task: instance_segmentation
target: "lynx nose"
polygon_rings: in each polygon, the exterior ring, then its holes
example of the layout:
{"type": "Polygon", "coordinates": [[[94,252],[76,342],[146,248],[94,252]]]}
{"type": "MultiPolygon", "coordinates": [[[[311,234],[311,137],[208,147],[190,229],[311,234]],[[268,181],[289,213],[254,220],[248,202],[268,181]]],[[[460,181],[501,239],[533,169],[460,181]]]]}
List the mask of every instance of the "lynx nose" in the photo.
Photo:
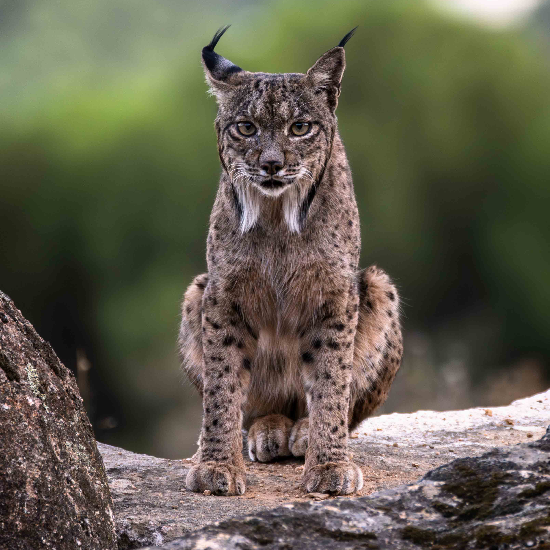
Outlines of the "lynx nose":
{"type": "Polygon", "coordinates": [[[276,160],[265,160],[261,165],[261,169],[265,171],[268,175],[272,176],[277,174],[283,167],[282,163],[280,161],[276,160]]]}

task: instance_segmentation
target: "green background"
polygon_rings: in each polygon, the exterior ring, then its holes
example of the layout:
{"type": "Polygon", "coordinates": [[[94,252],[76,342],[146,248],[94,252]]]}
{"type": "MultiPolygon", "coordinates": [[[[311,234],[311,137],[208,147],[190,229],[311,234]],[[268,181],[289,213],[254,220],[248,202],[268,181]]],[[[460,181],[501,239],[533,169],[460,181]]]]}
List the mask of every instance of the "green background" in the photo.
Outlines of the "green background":
{"type": "Polygon", "coordinates": [[[378,264],[393,276],[404,299],[405,359],[384,412],[504,404],[517,397],[544,390],[549,383],[550,237],[550,76],[549,3],[516,29],[494,29],[448,17],[421,2],[336,1],[214,2],[116,0],[42,2],[21,0],[0,3],[0,285],[75,373],[99,440],[168,458],[192,454],[200,423],[200,401],[178,368],[176,344],[181,296],[194,275],[204,271],[207,225],[220,171],[213,127],[216,103],[206,93],[199,52],[220,25],[233,23],[216,50],[246,70],[270,72],[303,72],[355,25],[360,27],[346,47],[347,65],[338,112],[340,131],[350,159],[362,222],[362,265],[378,264]]]}

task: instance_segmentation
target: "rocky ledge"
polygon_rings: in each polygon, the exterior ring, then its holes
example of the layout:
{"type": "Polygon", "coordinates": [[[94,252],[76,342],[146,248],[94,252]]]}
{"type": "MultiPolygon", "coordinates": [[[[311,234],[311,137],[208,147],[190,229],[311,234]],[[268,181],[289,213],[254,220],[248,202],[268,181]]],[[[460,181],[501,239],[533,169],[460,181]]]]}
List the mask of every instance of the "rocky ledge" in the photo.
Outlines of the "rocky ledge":
{"type": "Polygon", "coordinates": [[[293,503],[238,519],[232,519],[209,526],[163,546],[164,550],[219,549],[268,549],[321,548],[325,549],[348,548],[412,549],[417,548],[460,549],[489,548],[493,549],[550,548],[550,509],[548,496],[550,492],[550,429],[541,441],[491,451],[479,457],[459,459],[431,471],[419,482],[358,498],[335,498],[328,502],[293,503]]]}
{"type": "Polygon", "coordinates": [[[247,463],[247,493],[240,497],[216,497],[187,492],[183,484],[191,461],[159,459],[100,444],[114,502],[120,549],[159,546],[173,540],[164,548],[294,548],[309,540],[305,547],[337,548],[412,548],[416,545],[443,548],[485,547],[484,536],[516,544],[534,541],[540,545],[545,538],[549,501],[548,440],[541,439],[550,421],[550,390],[503,407],[440,412],[422,411],[411,414],[392,414],[369,419],[351,436],[350,445],[355,460],[362,468],[366,484],[358,497],[327,497],[323,495],[304,495],[299,486],[303,466],[300,461],[291,459],[269,464],[247,463]]]}

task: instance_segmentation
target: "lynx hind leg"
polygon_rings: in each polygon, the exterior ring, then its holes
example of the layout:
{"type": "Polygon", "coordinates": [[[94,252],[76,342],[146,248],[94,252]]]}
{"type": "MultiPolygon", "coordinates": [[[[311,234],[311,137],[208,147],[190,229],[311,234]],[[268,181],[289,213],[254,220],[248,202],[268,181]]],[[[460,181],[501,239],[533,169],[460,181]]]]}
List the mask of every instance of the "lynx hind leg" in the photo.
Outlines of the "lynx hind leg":
{"type": "Polygon", "coordinates": [[[208,274],[204,273],[196,277],[186,291],[182,305],[182,318],[178,342],[182,366],[197,389],[202,394],[203,385],[202,380],[203,349],[202,344],[202,301],[204,290],[208,282],[208,274]]]}
{"type": "Polygon", "coordinates": [[[354,346],[354,357],[350,406],[350,430],[352,430],[386,400],[391,385],[400,366],[403,352],[403,345],[399,317],[399,297],[395,287],[386,273],[374,265],[358,273],[360,294],[359,317],[354,346]]]}
{"type": "Polygon", "coordinates": [[[282,414],[272,414],[255,419],[248,432],[248,448],[249,456],[252,461],[268,462],[279,457],[286,457],[291,455],[289,448],[289,438],[294,422],[282,414]]]}

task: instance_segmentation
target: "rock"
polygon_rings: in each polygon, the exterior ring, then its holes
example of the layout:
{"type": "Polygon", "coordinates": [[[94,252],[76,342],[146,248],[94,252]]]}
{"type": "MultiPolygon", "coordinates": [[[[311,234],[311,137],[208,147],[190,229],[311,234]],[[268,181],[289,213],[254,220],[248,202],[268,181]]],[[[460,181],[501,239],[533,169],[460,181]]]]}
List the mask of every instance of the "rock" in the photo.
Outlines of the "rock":
{"type": "Polygon", "coordinates": [[[115,550],[116,538],[111,499],[103,464],[73,376],[60,362],[50,346],[39,335],[7,296],[0,292],[0,548],[13,550],[24,549],[88,549],[115,550]]]}
{"type": "Polygon", "coordinates": [[[550,547],[550,426],[547,435],[538,442],[493,450],[479,457],[459,459],[431,471],[420,482],[358,498],[333,498],[328,501],[290,504],[237,519],[231,519],[209,526],[162,546],[164,550],[219,549],[234,549],[357,548],[413,549],[418,547],[445,549],[550,547]]]}
{"type": "MultiPolygon", "coordinates": [[[[133,453],[105,445],[98,444],[105,462],[115,506],[115,515],[121,550],[146,545],[159,545],[215,522],[241,515],[253,515],[283,505],[312,501],[300,488],[300,479],[303,472],[302,460],[289,459],[269,464],[247,463],[247,492],[241,497],[220,497],[191,493],[185,490],[185,476],[192,462],[161,459],[133,453]]],[[[497,446],[508,447],[542,437],[550,420],[550,391],[514,402],[510,406],[493,408],[491,417],[481,408],[446,412],[421,411],[410,414],[390,414],[366,420],[356,431],[362,434],[349,442],[355,461],[362,467],[365,482],[361,496],[414,481],[431,470],[458,458],[476,456],[497,446]],[[513,426],[505,422],[507,418],[515,420],[513,426]]],[[[350,496],[324,501],[330,505],[341,500],[350,502],[350,496]]]]}

